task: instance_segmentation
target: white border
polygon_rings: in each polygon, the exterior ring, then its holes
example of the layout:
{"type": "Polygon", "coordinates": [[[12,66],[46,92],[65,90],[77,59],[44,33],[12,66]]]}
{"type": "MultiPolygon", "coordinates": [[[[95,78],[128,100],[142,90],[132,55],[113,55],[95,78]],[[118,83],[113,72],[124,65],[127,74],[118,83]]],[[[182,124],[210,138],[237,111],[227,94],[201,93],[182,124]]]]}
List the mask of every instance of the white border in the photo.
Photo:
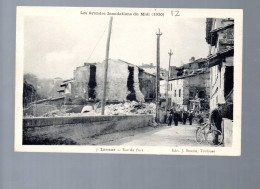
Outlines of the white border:
{"type": "Polygon", "coordinates": [[[71,153],[93,153],[126,154],[145,154],[168,155],[200,155],[223,156],[241,156],[241,137],[242,89],[242,49],[243,27],[243,10],[237,9],[186,9],[138,8],[102,8],[94,7],[90,8],[86,7],[17,7],[16,39],[16,65],[15,100],[15,152],[48,152],[71,153]],[[174,11],[179,11],[179,13],[182,17],[203,18],[235,18],[234,39],[235,39],[234,54],[234,111],[233,134],[233,140],[232,147],[172,147],[158,146],[154,147],[140,146],[94,146],[80,146],[76,145],[60,146],[52,145],[48,146],[40,145],[22,145],[22,127],[23,111],[22,104],[23,82],[24,46],[24,16],[66,16],[71,18],[80,16],[79,11],[90,11],[105,12],[109,11],[114,12],[155,12],[163,12],[165,16],[163,17],[172,17],[171,12],[174,11]],[[102,148],[110,149],[114,149],[114,151],[102,151],[102,148]],[[123,151],[123,148],[130,150],[128,151],[123,151]],[[201,152],[201,150],[205,150],[207,152],[201,152]]]}

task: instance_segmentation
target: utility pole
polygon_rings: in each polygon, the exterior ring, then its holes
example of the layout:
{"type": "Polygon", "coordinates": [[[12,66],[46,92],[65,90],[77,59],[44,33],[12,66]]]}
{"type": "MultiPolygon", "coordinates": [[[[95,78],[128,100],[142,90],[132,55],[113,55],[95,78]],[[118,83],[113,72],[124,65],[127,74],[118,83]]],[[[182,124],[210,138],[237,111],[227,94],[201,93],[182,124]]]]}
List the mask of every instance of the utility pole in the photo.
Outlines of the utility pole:
{"type": "Polygon", "coordinates": [[[157,64],[156,85],[156,118],[155,120],[158,124],[159,122],[159,109],[160,93],[160,37],[162,34],[159,29],[157,33],[156,32],[157,38],[157,64]]]}
{"type": "Polygon", "coordinates": [[[110,41],[111,33],[112,25],[113,17],[110,17],[109,28],[107,41],[106,50],[106,56],[104,70],[104,76],[103,91],[103,95],[101,105],[101,114],[104,115],[106,100],[106,95],[107,79],[107,73],[108,65],[109,53],[110,41]]]}
{"type": "Polygon", "coordinates": [[[173,54],[171,48],[169,53],[168,51],[169,57],[169,65],[167,78],[166,89],[166,98],[165,111],[167,117],[168,100],[168,97],[169,83],[170,67],[171,57],[173,54]]]}

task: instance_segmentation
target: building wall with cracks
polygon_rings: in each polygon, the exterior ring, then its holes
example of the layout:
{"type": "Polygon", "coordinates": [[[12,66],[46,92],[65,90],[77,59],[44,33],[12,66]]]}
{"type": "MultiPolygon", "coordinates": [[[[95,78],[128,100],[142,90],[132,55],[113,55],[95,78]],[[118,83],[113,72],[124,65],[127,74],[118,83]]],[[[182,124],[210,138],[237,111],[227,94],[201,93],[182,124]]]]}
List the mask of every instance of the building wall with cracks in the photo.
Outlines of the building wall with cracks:
{"type": "MultiPolygon", "coordinates": [[[[127,87],[127,81],[129,73],[127,64],[123,64],[117,61],[111,60],[109,60],[108,64],[107,77],[106,98],[106,100],[111,101],[115,101],[113,100],[120,101],[125,101],[128,94],[129,93],[127,87]]],[[[101,100],[103,95],[104,77],[104,66],[105,62],[96,65],[97,70],[96,73],[97,82],[97,86],[95,90],[96,92],[96,99],[101,100]]]]}
{"type": "Polygon", "coordinates": [[[74,95],[79,96],[85,99],[86,98],[88,98],[88,85],[90,77],[90,66],[89,64],[85,64],[84,66],[79,67],[78,66],[74,72],[74,80],[71,86],[71,93],[74,95]]]}
{"type": "Polygon", "coordinates": [[[156,77],[153,75],[145,72],[144,70],[140,69],[138,71],[139,85],[140,89],[146,100],[151,100],[155,99],[156,95],[155,90],[156,92],[156,77]]]}
{"type": "MultiPolygon", "coordinates": [[[[109,59],[108,65],[107,76],[106,99],[108,101],[119,101],[134,100],[138,101],[143,102],[147,99],[155,99],[155,84],[156,78],[154,75],[147,73],[142,69],[137,66],[121,60],[117,60],[109,59]]],[[[78,67],[74,72],[74,79],[71,85],[71,95],[81,97],[87,100],[93,99],[97,100],[101,100],[103,95],[104,77],[104,68],[105,60],[101,63],[85,63],[83,67],[78,67]]]]}
{"type": "MultiPolygon", "coordinates": [[[[128,63],[121,60],[112,60],[110,59],[108,63],[107,79],[107,83],[106,100],[111,101],[122,101],[131,100],[144,101],[144,96],[141,91],[140,88],[139,80],[138,75],[139,71],[137,66],[128,63]]],[[[97,80],[97,87],[96,89],[97,99],[101,101],[103,93],[104,77],[104,66],[105,62],[101,62],[103,63],[97,64],[97,70],[96,74],[97,80]]]]}

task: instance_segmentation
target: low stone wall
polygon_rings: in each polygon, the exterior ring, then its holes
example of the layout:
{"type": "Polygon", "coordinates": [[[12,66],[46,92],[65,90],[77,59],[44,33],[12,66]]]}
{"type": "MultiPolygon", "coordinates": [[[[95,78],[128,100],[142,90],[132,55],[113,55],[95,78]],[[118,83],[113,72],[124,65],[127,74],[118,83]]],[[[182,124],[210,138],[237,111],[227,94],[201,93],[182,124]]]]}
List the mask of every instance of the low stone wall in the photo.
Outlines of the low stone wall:
{"type": "Polygon", "coordinates": [[[126,116],[101,116],[67,117],[43,118],[27,118],[23,119],[23,144],[86,144],[87,138],[93,137],[99,135],[120,131],[139,128],[148,126],[152,123],[153,117],[152,115],[128,115],[126,116]]]}
{"type": "Polygon", "coordinates": [[[230,147],[232,146],[233,134],[233,124],[232,120],[224,118],[223,117],[224,123],[223,125],[224,129],[224,146],[226,147],[230,147]]]}

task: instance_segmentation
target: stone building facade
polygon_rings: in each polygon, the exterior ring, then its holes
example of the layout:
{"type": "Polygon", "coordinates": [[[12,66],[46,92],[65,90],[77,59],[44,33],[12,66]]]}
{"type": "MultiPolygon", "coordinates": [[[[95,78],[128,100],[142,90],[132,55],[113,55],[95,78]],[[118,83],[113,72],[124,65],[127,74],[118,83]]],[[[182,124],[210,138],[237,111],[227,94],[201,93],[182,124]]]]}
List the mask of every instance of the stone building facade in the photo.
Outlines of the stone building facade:
{"type": "Polygon", "coordinates": [[[89,86],[91,79],[93,79],[94,78],[90,77],[91,72],[91,68],[94,67],[95,69],[95,64],[89,64],[85,63],[84,66],[78,67],[74,71],[74,81],[72,84],[71,92],[74,94],[79,96],[85,99],[93,98],[90,93],[91,88],[89,86]]]}
{"type": "MultiPolygon", "coordinates": [[[[138,76],[139,72],[139,68],[136,66],[132,64],[125,62],[121,60],[112,60],[110,59],[108,64],[107,81],[107,91],[106,100],[111,101],[122,101],[131,100],[144,101],[144,97],[145,98],[140,89],[140,85],[138,76]]],[[[101,101],[103,93],[104,77],[104,66],[105,62],[101,62],[103,63],[97,64],[97,70],[96,74],[97,82],[97,86],[95,90],[96,92],[96,98],[101,101]]]]}
{"type": "Polygon", "coordinates": [[[205,71],[200,71],[192,74],[180,76],[169,80],[169,96],[171,103],[171,104],[175,109],[180,110],[184,109],[185,110],[190,110],[194,111],[196,108],[196,111],[207,110],[209,109],[209,94],[210,92],[209,87],[209,83],[210,79],[209,70],[203,70],[205,71]],[[194,104],[196,101],[196,107],[194,104]]]}
{"type": "Polygon", "coordinates": [[[66,80],[60,85],[61,87],[62,88],[57,91],[64,95],[69,96],[71,95],[75,97],[80,97],[84,99],[90,99],[90,98],[94,99],[95,97],[94,89],[96,86],[95,78],[96,76],[95,71],[96,73],[96,64],[94,63],[84,63],[84,65],[76,68],[74,71],[74,75],[73,79],[66,80]]]}
{"type": "Polygon", "coordinates": [[[206,40],[209,45],[209,55],[207,59],[208,61],[208,65],[210,69],[210,109],[212,110],[216,107],[218,103],[226,103],[233,104],[234,70],[233,55],[234,57],[234,20],[229,18],[225,19],[208,18],[206,24],[206,40]]]}
{"type": "MultiPolygon", "coordinates": [[[[209,70],[207,66],[207,61],[205,58],[195,59],[195,57],[191,57],[189,62],[179,67],[173,66],[170,67],[170,76],[168,90],[169,103],[175,108],[173,109],[183,110],[181,109],[190,110],[197,109],[201,110],[205,110],[209,109],[209,80],[210,82],[209,70]]],[[[164,95],[166,87],[166,82],[164,79],[161,83],[161,96],[166,96],[164,95]],[[163,88],[162,85],[165,85],[163,88]]]]}

